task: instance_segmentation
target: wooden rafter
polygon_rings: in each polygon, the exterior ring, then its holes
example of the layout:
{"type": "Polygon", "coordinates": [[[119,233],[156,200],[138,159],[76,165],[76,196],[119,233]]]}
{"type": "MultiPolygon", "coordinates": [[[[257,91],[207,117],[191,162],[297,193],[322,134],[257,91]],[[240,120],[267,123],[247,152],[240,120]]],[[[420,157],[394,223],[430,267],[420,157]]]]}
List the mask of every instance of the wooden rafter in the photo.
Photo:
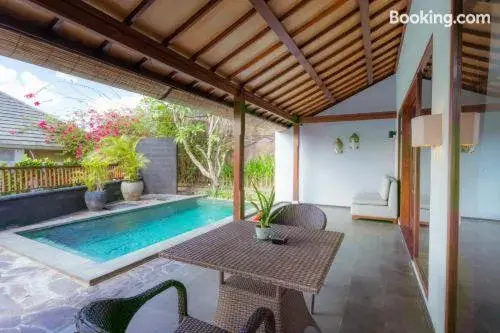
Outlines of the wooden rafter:
{"type": "MultiPolygon", "coordinates": [[[[313,116],[320,113],[353,96],[370,87],[362,84],[360,84],[356,87],[350,87],[355,89],[353,89],[344,93],[341,95],[337,95],[338,97],[335,103],[331,103],[327,105],[324,107],[311,111],[304,115],[307,116],[313,116]]],[[[395,73],[393,71],[374,79],[373,85],[386,79],[395,73]]]]}
{"type": "Polygon", "coordinates": [[[125,19],[124,22],[127,25],[133,25],[138,18],[156,1],[154,0],[142,0],[133,10],[125,19]]]}
{"type": "Polygon", "coordinates": [[[251,3],[267,23],[270,28],[275,32],[281,41],[295,57],[311,77],[322,90],[326,97],[333,102],[334,100],[333,96],[315,70],[304,55],[295,42],[269,7],[263,0],[250,0],[251,3]]]}
{"type": "MultiPolygon", "coordinates": [[[[329,32],[335,27],[343,23],[352,17],[352,16],[358,12],[354,10],[354,11],[345,16],[337,21],[333,23],[306,41],[298,45],[301,50],[306,47],[320,38],[324,35],[329,32]]],[[[245,85],[254,80],[266,72],[270,70],[283,61],[287,60],[291,56],[288,52],[268,65],[258,71],[254,73],[241,84],[245,85]]],[[[329,47],[335,42],[331,41],[327,43],[326,42],[325,46],[329,47]]],[[[309,58],[315,55],[307,54],[305,55],[309,58]]],[[[291,33],[291,36],[294,37],[298,34],[295,33],[291,33]]],[[[281,46],[281,43],[277,44],[281,46]]],[[[316,52],[318,53],[322,51],[316,52]]]]}
{"type": "MultiPolygon", "coordinates": [[[[322,37],[333,29],[353,18],[356,14],[357,16],[359,10],[355,9],[334,22],[298,46],[301,49],[305,48],[322,37]]],[[[342,40],[348,36],[358,31],[360,24],[356,24],[345,31],[340,35],[329,41],[311,53],[306,54],[307,58],[309,59],[329,48],[336,43],[342,40]]],[[[256,79],[290,57],[290,54],[287,53],[253,74],[241,84],[245,85],[256,79]]],[[[375,19],[380,15],[384,15],[387,10],[398,4],[399,0],[396,0],[389,3],[374,13],[371,17],[375,19]]],[[[387,21],[383,21],[378,26],[374,27],[373,32],[381,28],[381,25],[386,25],[387,21]]],[[[294,32],[290,33],[293,38],[298,34],[295,30],[294,32]]],[[[273,49],[274,45],[269,49],[261,54],[267,53],[273,49]]],[[[252,91],[256,91],[259,89],[252,89],[252,91]]],[[[251,61],[252,65],[256,61],[251,61]]],[[[404,12],[405,8],[402,9],[404,12]]]]}
{"type": "Polygon", "coordinates": [[[369,0],[358,0],[361,22],[363,41],[365,56],[366,68],[366,72],[369,85],[373,84],[372,52],[371,45],[371,32],[370,25],[369,4],[369,0]]]}
{"type": "Polygon", "coordinates": [[[382,111],[384,112],[363,113],[345,114],[335,115],[331,115],[312,117],[308,117],[302,118],[301,123],[315,123],[336,122],[353,121],[368,120],[391,119],[396,119],[397,111],[382,111]]]}
{"type": "Polygon", "coordinates": [[[165,76],[151,72],[134,64],[129,64],[120,62],[97,49],[90,48],[77,42],[67,40],[60,37],[51,31],[49,26],[45,29],[34,24],[29,24],[26,22],[6,15],[0,12],[0,28],[10,30],[44,42],[62,49],[82,55],[118,69],[139,75],[155,82],[166,85],[179,90],[194,94],[212,101],[216,101],[213,97],[209,96],[198,90],[192,90],[176,81],[172,80],[169,76],[165,76]]]}
{"type": "Polygon", "coordinates": [[[173,42],[177,38],[184,32],[188,30],[191,27],[200,19],[205,15],[211,11],[221,0],[210,0],[194,14],[188,19],[184,22],[176,29],[169,35],[163,39],[162,44],[167,45],[173,42]]]}
{"type": "MultiPolygon", "coordinates": [[[[211,70],[216,70],[220,67],[252,45],[267,34],[272,29],[268,26],[263,29],[257,33],[251,38],[231,52],[226,56],[211,67],[211,70]]],[[[312,0],[303,0],[294,6],[278,18],[280,21],[285,19],[294,13],[301,8],[307,3],[312,0]]]]}
{"type": "MultiPolygon", "coordinates": [[[[90,28],[96,32],[126,46],[142,53],[192,77],[204,82],[228,93],[234,95],[240,91],[240,87],[173,51],[139,32],[82,1],[76,0],[31,0],[29,1],[51,11],[76,23],[90,28]]],[[[245,90],[243,93],[247,101],[272,113],[287,121],[294,122],[289,114],[281,110],[274,105],[245,90]]]]}
{"type": "Polygon", "coordinates": [[[256,10],[253,8],[247,12],[239,18],[232,24],[222,32],[215,37],[206,44],[200,49],[193,54],[190,58],[192,60],[196,60],[200,56],[210,50],[232,33],[256,14],[256,10]]]}
{"type": "MultiPolygon", "coordinates": [[[[300,66],[299,64],[292,64],[281,72],[256,86],[251,91],[255,92],[272,83],[290,72],[300,66]]],[[[330,47],[336,43],[341,41],[346,38],[351,34],[356,32],[361,25],[357,24],[346,31],[329,42],[326,46],[330,47]]],[[[336,67],[346,59],[350,59],[364,48],[360,48],[353,51],[338,63],[333,64],[319,71],[318,74],[321,75],[336,67]]],[[[267,92],[263,96],[264,98],[272,94],[292,82],[299,77],[303,75],[303,73],[299,73],[286,81],[285,83],[281,84],[267,92]]],[[[308,59],[323,51],[327,47],[322,47],[306,55],[308,59]]],[[[321,65],[322,62],[329,60],[329,56],[325,56],[325,58],[312,65],[315,67],[321,65]]],[[[382,22],[382,24],[377,25],[373,30],[374,33],[383,27],[386,22],[382,22]]],[[[380,46],[376,47],[372,46],[374,51],[392,42],[392,41],[387,41],[380,46]]],[[[391,32],[402,27],[401,25],[395,25],[388,31],[391,32]]],[[[384,14],[380,10],[375,13],[373,17],[384,14]]],[[[383,37],[383,36],[374,39],[374,44],[383,37]]],[[[327,76],[324,80],[328,79],[327,76]]]]}

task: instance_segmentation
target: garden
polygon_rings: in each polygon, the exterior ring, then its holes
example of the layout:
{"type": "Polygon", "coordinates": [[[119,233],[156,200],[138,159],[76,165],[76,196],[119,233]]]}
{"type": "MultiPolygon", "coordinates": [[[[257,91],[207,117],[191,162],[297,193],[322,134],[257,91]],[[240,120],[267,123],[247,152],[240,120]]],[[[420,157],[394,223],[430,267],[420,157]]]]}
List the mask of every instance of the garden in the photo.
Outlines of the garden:
{"type": "MultiPolygon", "coordinates": [[[[0,166],[1,195],[39,191],[55,188],[82,185],[87,187],[86,202],[90,209],[102,209],[106,201],[104,187],[107,182],[121,180],[121,189],[125,200],[138,200],[143,189],[140,170],[147,167],[149,161],[144,155],[136,151],[137,144],[144,138],[172,138],[177,145],[177,181],[179,193],[190,194],[201,194],[220,199],[231,199],[233,174],[232,161],[232,130],[230,120],[179,105],[144,97],[140,104],[134,109],[109,110],[104,112],[90,110],[74,112],[70,118],[65,120],[48,117],[35,124],[45,133],[47,142],[55,142],[62,147],[59,160],[41,159],[25,156],[12,167],[0,166]]],[[[271,190],[274,178],[274,157],[266,152],[246,161],[245,166],[246,199],[254,200],[257,196],[251,184],[267,193],[271,190]]],[[[250,138],[245,143],[250,146],[260,139],[250,138]]]]}

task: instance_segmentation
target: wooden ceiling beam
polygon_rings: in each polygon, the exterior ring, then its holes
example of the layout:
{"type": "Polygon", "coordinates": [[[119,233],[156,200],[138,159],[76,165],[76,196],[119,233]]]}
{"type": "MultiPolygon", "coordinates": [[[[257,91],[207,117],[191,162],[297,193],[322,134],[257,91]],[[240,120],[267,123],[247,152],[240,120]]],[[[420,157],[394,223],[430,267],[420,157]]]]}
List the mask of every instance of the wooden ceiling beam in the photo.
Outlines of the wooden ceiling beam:
{"type": "Polygon", "coordinates": [[[217,101],[213,98],[196,89],[189,89],[189,87],[171,79],[169,75],[165,76],[148,70],[135,64],[120,61],[104,53],[99,48],[90,48],[79,42],[68,40],[59,36],[55,33],[51,31],[48,25],[46,29],[35,24],[29,23],[23,20],[19,20],[4,13],[0,13],[0,28],[8,30],[48,44],[55,47],[77,54],[114,68],[146,78],[157,83],[166,85],[170,87],[178,90],[197,95],[208,100],[217,101]]]}
{"type": "MultiPolygon", "coordinates": [[[[315,35],[299,45],[298,46],[301,50],[317,40],[337,26],[342,24],[353,17],[357,14],[357,10],[355,9],[338,20],[334,22],[315,35]]],[[[291,56],[292,54],[286,53],[268,65],[254,73],[241,84],[245,85],[257,78],[291,56]]],[[[328,47],[335,43],[333,40],[323,45],[328,47]]],[[[357,25],[349,30],[352,32],[359,26],[357,25]]],[[[294,31],[294,32],[289,34],[294,37],[298,34],[294,31]]],[[[267,54],[267,51],[274,47],[274,44],[271,48],[265,51],[267,54]]],[[[307,57],[309,58],[313,56],[308,54],[307,57]]],[[[276,45],[281,45],[281,42],[276,45]]],[[[345,33],[342,34],[345,35],[345,33]]]]}
{"type": "MultiPolygon", "coordinates": [[[[232,95],[240,93],[241,87],[218,75],[188,59],[128,26],[93,7],[85,2],[77,0],[29,0],[29,1],[76,23],[81,25],[125,46],[138,51],[146,56],[157,60],[174,69],[226,92],[232,95]]],[[[265,109],[288,121],[293,122],[292,117],[272,104],[247,91],[243,91],[247,101],[255,105],[265,109]]]]}
{"type": "Polygon", "coordinates": [[[133,25],[138,18],[156,1],[154,0],[142,0],[132,11],[125,19],[123,22],[127,25],[129,26],[133,25]]]}
{"type": "Polygon", "coordinates": [[[325,81],[342,72],[354,64],[362,60],[364,61],[364,54],[360,53],[364,48],[361,47],[354,50],[345,57],[339,62],[337,62],[326,67],[319,72],[320,76],[341,65],[343,66],[335,70],[324,77],[325,81]]]}
{"type": "Polygon", "coordinates": [[[309,78],[308,80],[304,81],[308,84],[299,84],[295,86],[280,94],[280,96],[275,99],[271,101],[279,105],[284,99],[286,100],[290,100],[296,98],[296,97],[301,95],[306,92],[315,91],[319,89],[309,78]],[[292,95],[287,95],[291,93],[294,92],[292,95]],[[301,89],[304,85],[306,87],[302,89],[301,89]]]}
{"type": "Polygon", "coordinates": [[[320,90],[318,92],[311,94],[304,98],[289,102],[287,100],[286,106],[283,106],[281,107],[288,111],[292,109],[292,110],[296,108],[296,106],[305,104],[306,103],[314,99],[321,99],[323,98],[320,90]]]}
{"type": "Polygon", "coordinates": [[[166,46],[175,41],[175,39],[179,37],[182,33],[186,31],[190,28],[200,19],[207,14],[221,2],[221,0],[210,0],[194,14],[185,21],[176,29],[162,41],[162,45],[166,46]]]}
{"type": "Polygon", "coordinates": [[[360,14],[361,20],[362,32],[364,49],[365,53],[366,71],[368,82],[370,86],[373,82],[372,53],[371,44],[371,32],[370,25],[369,4],[369,0],[358,0],[360,14]]]}
{"type": "MultiPolygon", "coordinates": [[[[318,54],[323,51],[327,48],[340,41],[352,34],[356,32],[361,25],[357,24],[352,27],[323,46],[309,54],[306,54],[307,58],[310,58],[318,54]]],[[[258,91],[267,85],[282,77],[292,70],[301,65],[299,64],[292,64],[282,71],[282,72],[263,82],[256,87],[250,90],[254,92],[258,91]]],[[[289,57],[288,53],[269,65],[273,66],[267,66],[262,70],[262,74],[268,70],[269,70],[287,58],[289,57]]],[[[385,21],[373,28],[373,33],[374,33],[386,25],[385,21]]],[[[281,88],[283,85],[278,86],[278,88],[274,88],[262,96],[265,97],[277,90],[281,88]]],[[[314,67],[318,66],[324,61],[328,61],[328,56],[323,59],[313,64],[314,67]]],[[[339,64],[334,64],[331,66],[329,66],[327,70],[323,70],[318,72],[319,76],[320,75],[334,67],[339,64]]],[[[389,33],[396,29],[400,28],[402,25],[396,25],[388,31],[389,33]]],[[[243,85],[247,84],[251,80],[246,80],[248,81],[243,82],[243,85]]],[[[374,39],[374,41],[378,41],[382,36],[374,39]]],[[[373,15],[375,18],[378,15],[379,11],[373,15]]],[[[351,57],[354,53],[353,51],[347,58],[351,57]]],[[[288,83],[291,80],[287,80],[288,83]]],[[[298,76],[294,77],[297,78],[298,76]]]]}
{"type": "Polygon", "coordinates": [[[319,100],[321,101],[316,101],[316,102],[303,107],[293,112],[295,114],[299,116],[300,117],[305,114],[309,112],[313,112],[315,110],[331,103],[332,102],[330,102],[326,100],[319,100]]]}
{"type": "Polygon", "coordinates": [[[500,39],[500,33],[493,32],[487,31],[481,31],[468,28],[464,26],[462,29],[462,33],[469,34],[473,36],[478,37],[490,39],[492,38],[495,39],[500,39]]]}
{"type": "Polygon", "coordinates": [[[300,110],[301,110],[313,107],[326,102],[327,103],[331,103],[322,96],[320,96],[320,98],[311,99],[306,102],[298,104],[292,108],[291,107],[288,111],[293,114],[299,114],[300,110]]]}
{"type": "Polygon", "coordinates": [[[340,78],[339,80],[335,80],[330,82],[329,87],[331,90],[336,89],[340,86],[341,86],[345,83],[353,79],[356,79],[360,77],[364,77],[364,74],[362,70],[364,67],[364,62],[363,65],[355,67],[354,69],[345,75],[340,78]]]}
{"type": "Polygon", "coordinates": [[[241,26],[257,13],[255,9],[253,8],[247,12],[239,18],[236,21],[210,41],[197,51],[189,58],[192,60],[196,60],[200,56],[210,50],[241,26]]]}
{"type": "Polygon", "coordinates": [[[300,49],[292,38],[285,29],[281,23],[269,7],[264,0],[249,0],[255,8],[267,23],[269,26],[276,34],[281,41],[295,57],[311,77],[321,89],[327,98],[333,102],[334,100],[333,96],[300,49]]]}
{"type": "MultiPolygon", "coordinates": [[[[210,68],[215,71],[219,68],[237,55],[242,52],[247,48],[255,43],[269,32],[272,30],[267,26],[256,34],[249,40],[244,43],[231,52],[225,57],[210,68]]],[[[283,20],[291,15],[301,8],[306,4],[312,0],[304,0],[299,2],[279,17],[279,21],[283,20]]]]}
{"type": "Polygon", "coordinates": [[[301,119],[301,123],[318,123],[335,122],[358,121],[373,120],[390,119],[394,119],[398,116],[396,111],[381,111],[383,112],[359,113],[349,114],[329,115],[313,117],[306,117],[301,119]]]}

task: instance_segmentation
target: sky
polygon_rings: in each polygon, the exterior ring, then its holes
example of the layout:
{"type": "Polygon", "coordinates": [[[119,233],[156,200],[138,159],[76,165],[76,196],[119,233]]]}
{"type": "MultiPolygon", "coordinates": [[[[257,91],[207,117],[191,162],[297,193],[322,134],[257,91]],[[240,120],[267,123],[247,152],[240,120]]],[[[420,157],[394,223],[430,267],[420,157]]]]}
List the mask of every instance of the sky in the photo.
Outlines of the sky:
{"type": "Polygon", "coordinates": [[[9,58],[0,56],[0,90],[28,104],[33,106],[36,101],[40,102],[39,109],[51,115],[61,119],[70,118],[75,111],[81,111],[92,109],[99,111],[105,111],[110,109],[133,108],[138,104],[142,96],[138,94],[105,85],[34,65],[9,58]],[[25,98],[28,93],[36,93],[34,98],[25,98]]]}

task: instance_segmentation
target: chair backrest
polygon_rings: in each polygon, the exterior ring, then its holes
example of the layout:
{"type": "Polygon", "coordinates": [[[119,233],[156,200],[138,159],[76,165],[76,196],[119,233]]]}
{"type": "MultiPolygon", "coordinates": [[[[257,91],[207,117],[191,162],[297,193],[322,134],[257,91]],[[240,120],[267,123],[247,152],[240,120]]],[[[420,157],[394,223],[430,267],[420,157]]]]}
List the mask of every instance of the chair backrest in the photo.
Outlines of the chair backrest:
{"type": "Polygon", "coordinates": [[[288,204],[280,209],[273,222],[273,223],[277,224],[295,226],[314,229],[323,230],[325,229],[327,220],[325,213],[319,208],[314,205],[310,204],[288,204]]]}

